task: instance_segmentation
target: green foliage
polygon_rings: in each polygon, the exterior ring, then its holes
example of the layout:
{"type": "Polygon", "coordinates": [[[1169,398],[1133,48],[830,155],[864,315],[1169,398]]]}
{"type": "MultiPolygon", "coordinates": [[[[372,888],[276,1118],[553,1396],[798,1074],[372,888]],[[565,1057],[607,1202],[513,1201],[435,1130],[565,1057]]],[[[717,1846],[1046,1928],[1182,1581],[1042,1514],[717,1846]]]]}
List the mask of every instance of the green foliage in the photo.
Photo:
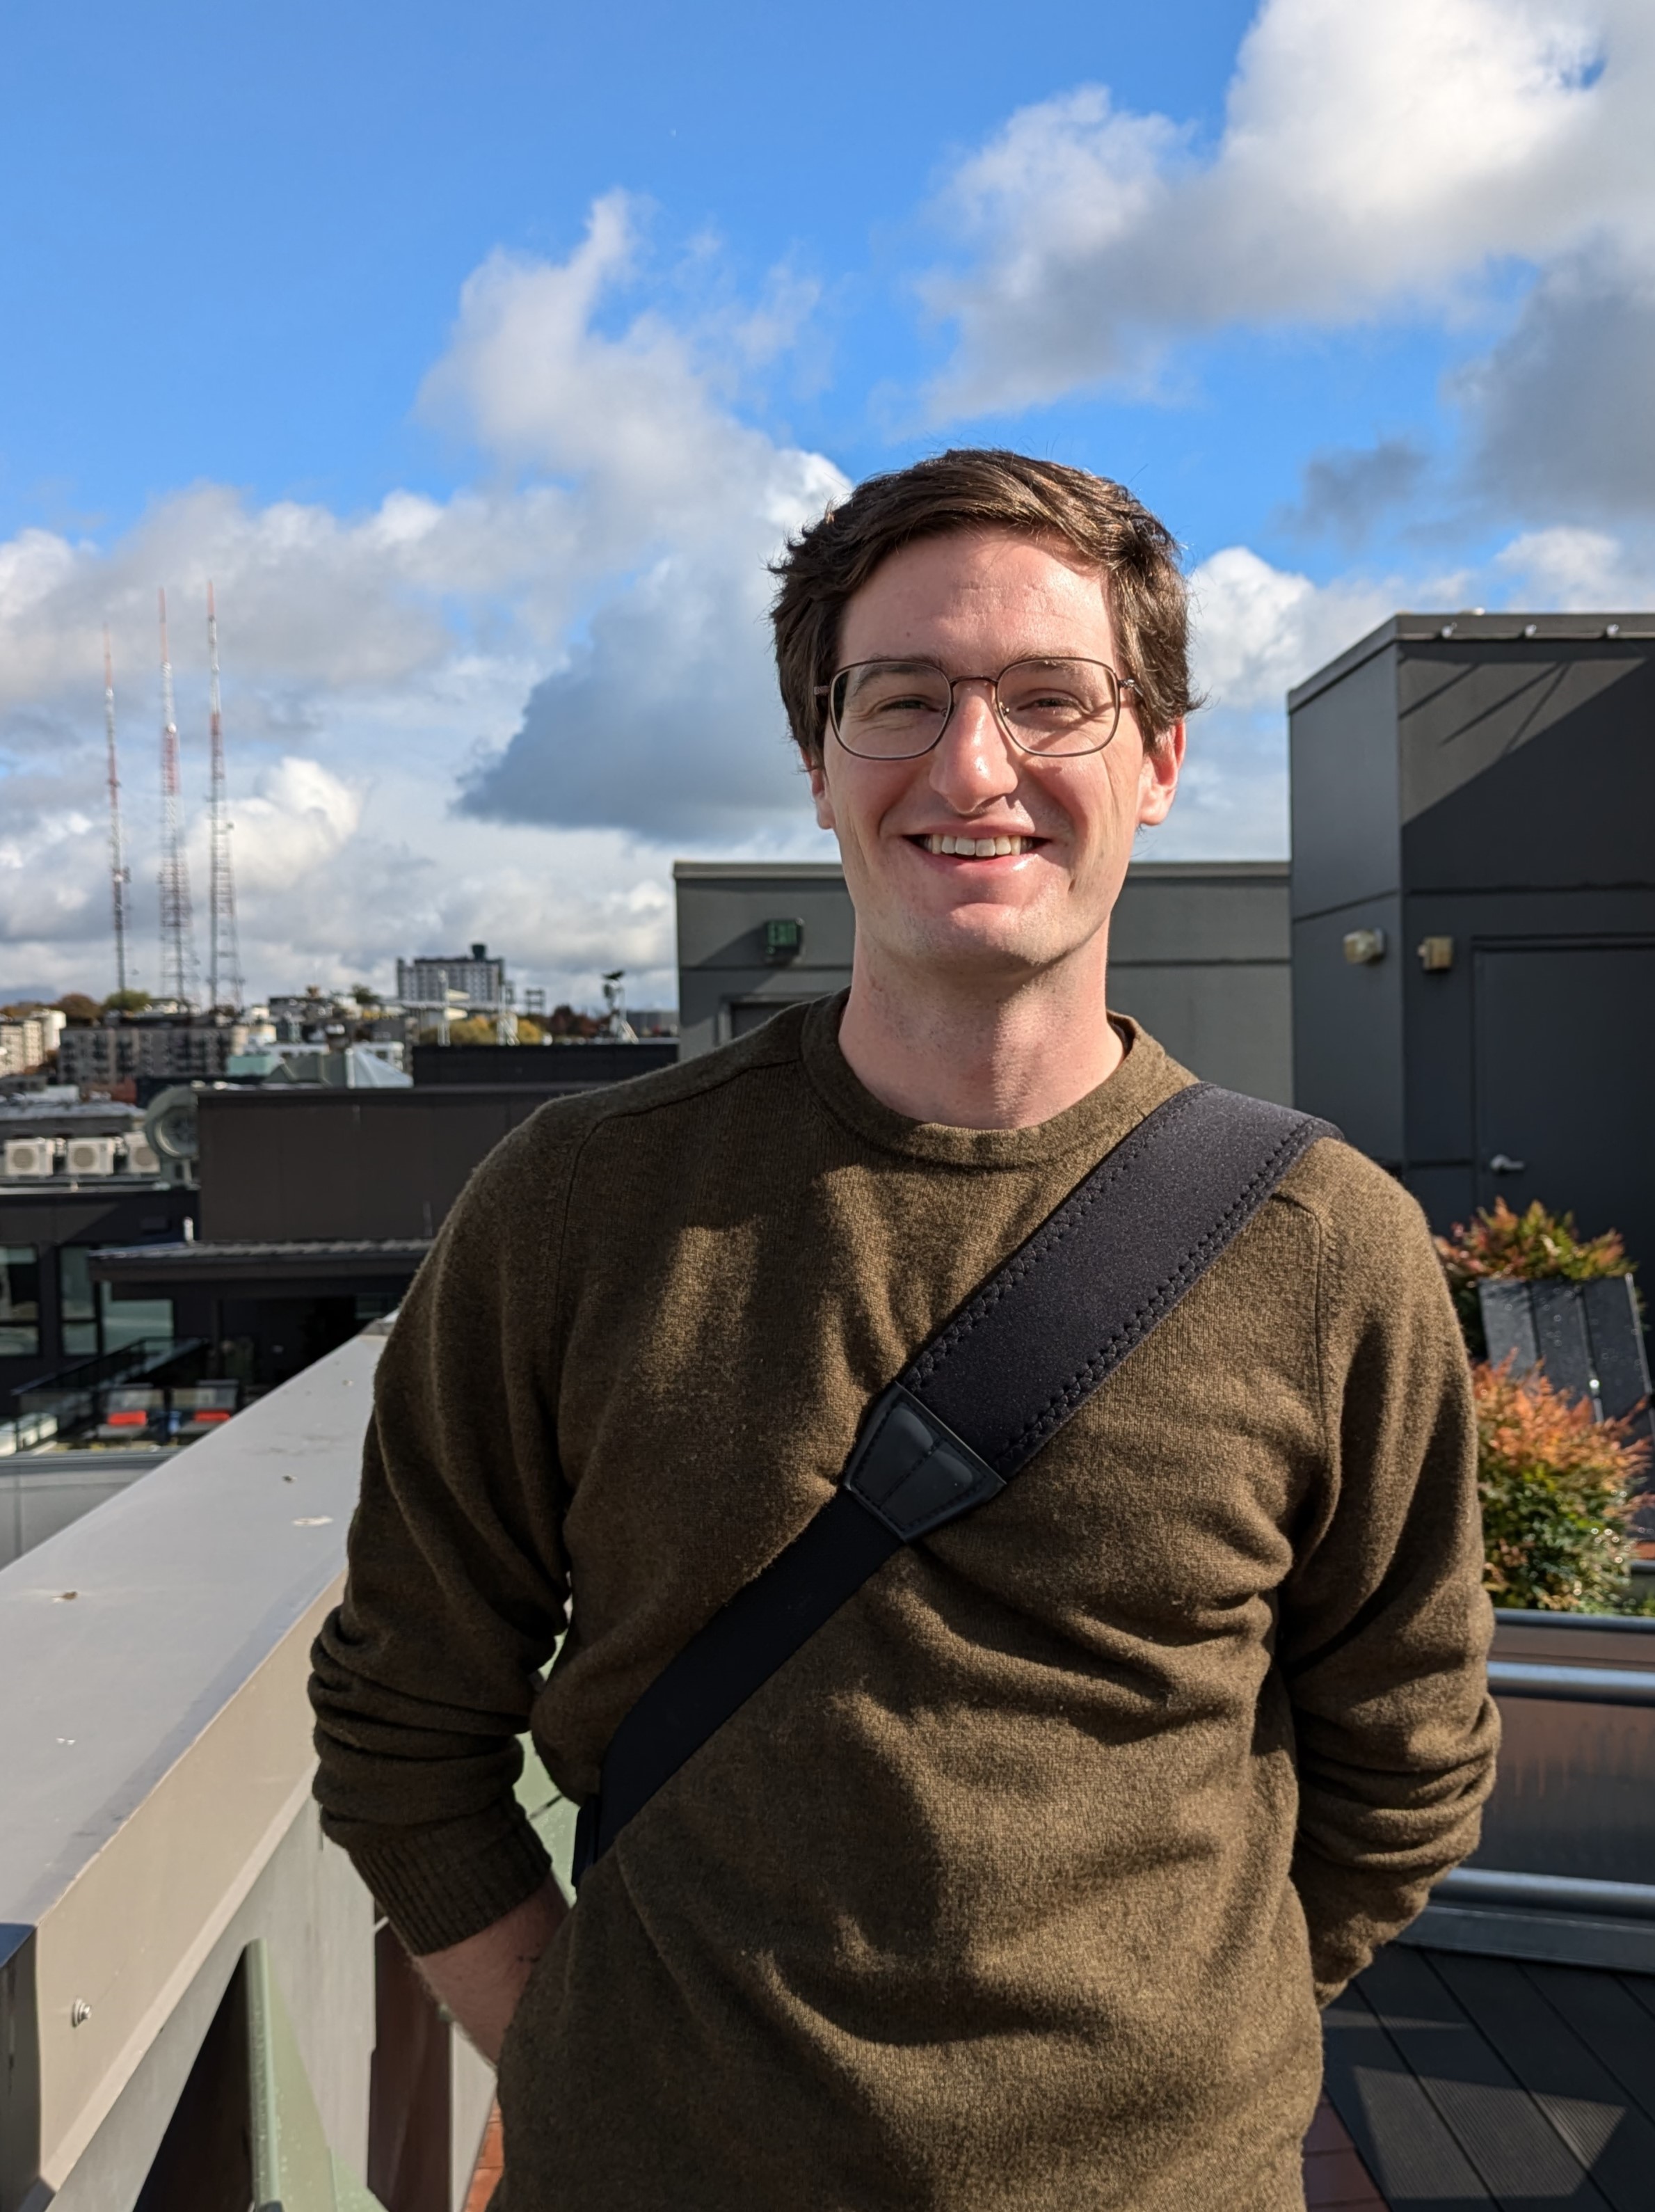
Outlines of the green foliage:
{"type": "Polygon", "coordinates": [[[494,1044],[497,1041],[496,1028],[494,1020],[487,1016],[476,1015],[455,1022],[450,1029],[449,1040],[452,1044],[494,1044]]]}
{"type": "Polygon", "coordinates": [[[102,1002],[103,1010],[126,1012],[142,1012],[151,1005],[150,994],[139,989],[112,992],[102,1002]]]}
{"type": "Polygon", "coordinates": [[[1537,1369],[1518,1380],[1507,1359],[1496,1369],[1482,1364],[1472,1370],[1478,1432],[1478,1480],[1483,1515],[1486,1587],[1500,1607],[1558,1611],[1624,1611],[1631,1563],[1630,1521],[1650,1450],[1625,1421],[1594,1423],[1591,1407],[1555,1389],[1537,1369]]]}
{"type": "Polygon", "coordinates": [[[1487,1351],[1478,1298],[1478,1284],[1490,1279],[1533,1280],[1559,1279],[1579,1280],[1629,1274],[1634,1270],[1619,1232],[1611,1230],[1589,1240],[1579,1237],[1573,1214],[1553,1215],[1537,1200],[1519,1216],[1500,1198],[1491,1209],[1480,1211],[1470,1225],[1456,1224],[1449,1235],[1435,1240],[1471,1357],[1482,1358],[1487,1351]]]}

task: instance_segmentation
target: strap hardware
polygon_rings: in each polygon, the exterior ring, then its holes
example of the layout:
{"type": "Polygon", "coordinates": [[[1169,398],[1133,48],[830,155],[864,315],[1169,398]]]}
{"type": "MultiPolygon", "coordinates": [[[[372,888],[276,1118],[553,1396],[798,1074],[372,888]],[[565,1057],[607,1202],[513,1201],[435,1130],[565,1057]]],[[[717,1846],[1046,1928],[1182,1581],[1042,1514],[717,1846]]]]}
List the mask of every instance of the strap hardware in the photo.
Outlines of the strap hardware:
{"type": "Polygon", "coordinates": [[[906,1544],[987,1501],[1007,1486],[994,1469],[899,1382],[892,1384],[876,1401],[843,1475],[842,1486],[906,1544]]]}

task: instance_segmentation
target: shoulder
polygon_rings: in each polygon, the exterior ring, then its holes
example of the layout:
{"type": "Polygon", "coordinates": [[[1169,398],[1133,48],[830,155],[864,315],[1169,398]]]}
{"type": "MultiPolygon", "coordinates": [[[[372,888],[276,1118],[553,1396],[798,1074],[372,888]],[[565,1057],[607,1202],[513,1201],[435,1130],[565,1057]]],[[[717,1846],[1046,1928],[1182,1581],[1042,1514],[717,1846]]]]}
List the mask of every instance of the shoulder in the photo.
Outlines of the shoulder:
{"type": "Polygon", "coordinates": [[[748,1104],[753,1092],[784,1079],[799,1067],[805,1006],[787,1007],[751,1035],[682,1064],[546,1102],[496,1146],[475,1173],[470,1194],[479,1199],[520,1195],[526,1183],[539,1188],[567,1181],[592,1139],[633,1139],[649,1146],[672,1140],[697,1120],[718,1117],[728,1103],[748,1104]]]}
{"type": "Polygon", "coordinates": [[[1312,1144],[1284,1178],[1274,1201],[1309,1218],[1315,1225],[1329,1300],[1361,1326],[1361,1319],[1399,1321],[1403,1312],[1429,1313],[1438,1322],[1452,1322],[1451,1302],[1428,1222],[1416,1199],[1393,1176],[1342,1139],[1324,1138],[1312,1144]]]}

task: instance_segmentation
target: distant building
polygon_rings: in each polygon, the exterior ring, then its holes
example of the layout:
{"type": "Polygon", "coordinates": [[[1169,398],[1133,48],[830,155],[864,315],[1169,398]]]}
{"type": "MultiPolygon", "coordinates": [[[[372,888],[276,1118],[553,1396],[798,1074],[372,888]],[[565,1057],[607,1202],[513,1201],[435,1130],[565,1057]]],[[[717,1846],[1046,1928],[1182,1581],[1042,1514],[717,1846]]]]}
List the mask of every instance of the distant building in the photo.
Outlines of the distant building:
{"type": "Polygon", "coordinates": [[[425,956],[397,962],[397,996],[408,1008],[428,1007],[448,1012],[459,1000],[468,1012],[494,1012],[512,1003],[512,989],[506,978],[503,957],[490,957],[483,942],[472,944],[468,955],[425,956]]]}
{"type": "Polygon", "coordinates": [[[1398,1176],[1440,1229],[1496,1201],[1573,1211],[1583,1234],[1619,1229],[1634,1261],[1655,1264],[1655,1182],[1648,1161],[1655,1085],[1655,613],[1397,613],[1289,694],[1295,1097],[1398,1176]]]}
{"type": "Polygon", "coordinates": [[[0,1019],[0,1076],[26,1073],[40,1066],[57,1048],[67,1018],[56,1008],[39,1008],[24,1016],[0,1019]]]}
{"type": "MultiPolygon", "coordinates": [[[[1292,1100],[1292,1000],[1288,928],[1288,871],[1287,862],[1146,862],[1132,864],[1110,927],[1110,1003],[1138,1019],[1173,1055],[1203,1079],[1284,1103],[1292,1100]]],[[[746,1034],[786,1006],[839,991],[850,983],[855,918],[838,864],[676,862],[682,1056],[687,1059],[746,1034]]]]}
{"type": "Polygon", "coordinates": [[[176,1081],[218,1079],[225,1075],[228,1057],[245,1045],[246,1026],[213,1017],[148,1012],[124,1015],[110,1012],[100,1024],[71,1024],[64,1030],[58,1046],[58,1075],[64,1083],[104,1086],[126,1079],[176,1081]]]}

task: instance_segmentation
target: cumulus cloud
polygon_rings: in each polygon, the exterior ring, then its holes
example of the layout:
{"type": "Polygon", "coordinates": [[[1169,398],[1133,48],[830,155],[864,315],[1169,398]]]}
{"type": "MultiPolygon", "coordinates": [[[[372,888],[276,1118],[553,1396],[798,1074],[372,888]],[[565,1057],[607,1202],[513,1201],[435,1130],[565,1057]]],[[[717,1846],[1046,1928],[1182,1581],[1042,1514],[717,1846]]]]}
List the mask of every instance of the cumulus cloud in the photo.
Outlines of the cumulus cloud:
{"type": "Polygon", "coordinates": [[[567,660],[537,687],[510,741],[472,771],[463,807],[480,818],[618,826],[655,836],[743,836],[799,807],[767,647],[768,561],[787,536],[849,487],[824,456],[778,445],[720,405],[687,337],[646,313],[614,337],[597,327],[597,312],[627,271],[634,242],[628,209],[617,195],[597,207],[586,240],[567,263],[555,266],[495,257],[468,283],[452,349],[427,385],[427,404],[463,420],[492,449],[524,465],[580,473],[597,562],[639,562],[635,573],[601,604],[567,660]]]}
{"type": "Polygon", "coordinates": [[[1397,583],[1388,580],[1349,580],[1319,586],[1306,574],[1276,568],[1248,547],[1224,548],[1197,566],[1190,574],[1192,661],[1196,681],[1207,702],[1190,723],[1188,759],[1176,805],[1167,825],[1143,839],[1145,858],[1280,857],[1288,849],[1285,698],[1287,691],[1386,617],[1398,603],[1397,583]]]}
{"type": "Polygon", "coordinates": [[[1480,489],[1521,513],[1549,516],[1623,516],[1655,511],[1655,416],[1649,404],[1655,387],[1655,272],[1602,246],[1569,257],[1548,271],[1525,301],[1513,331],[1458,381],[1458,395],[1470,414],[1475,447],[1470,472],[1480,489]]]}
{"type": "Polygon", "coordinates": [[[1655,534],[1646,529],[1628,538],[1577,526],[1559,526],[1520,534],[1498,553],[1494,564],[1506,603],[1521,608],[1543,608],[1569,611],[1621,612],[1655,609],[1655,534]]]}
{"type": "Polygon", "coordinates": [[[952,178],[945,205],[973,256],[966,268],[930,281],[931,306],[958,325],[958,353],[933,396],[940,414],[1021,406],[1102,380],[1149,386],[1176,340],[1230,325],[1353,325],[1382,313],[1453,302],[1502,257],[1543,263],[1606,239],[1643,267],[1655,256],[1655,143],[1646,125],[1655,89],[1655,22],[1643,0],[1391,0],[1383,8],[1353,8],[1344,0],[1266,0],[1241,47],[1217,145],[1207,149],[1185,125],[1120,111],[1102,87],[1086,87],[1021,111],[952,178]]]}
{"type": "MultiPolygon", "coordinates": [[[[647,312],[615,323],[636,257],[636,212],[619,196],[598,204],[584,243],[562,264],[492,256],[464,287],[452,342],[426,381],[421,405],[478,449],[476,481],[444,501],[398,490],[359,517],[292,501],[258,507],[225,485],[197,485],[161,501],[112,546],[31,530],[0,545],[0,766],[7,826],[0,847],[0,957],[13,977],[97,982],[85,965],[108,931],[102,771],[101,628],[112,630],[141,969],[155,929],[157,584],[168,586],[187,801],[198,811],[205,781],[204,612],[207,579],[218,591],[244,948],[255,983],[389,981],[395,955],[486,939],[561,994],[593,966],[642,966],[646,995],[670,999],[670,843],[815,834],[787,763],[767,657],[765,560],[846,484],[825,458],[779,444],[743,421],[697,334],[647,312]]],[[[733,350],[749,364],[776,348],[807,307],[807,288],[780,277],[741,325],[733,350]]],[[[199,818],[191,856],[197,901],[205,884],[199,818]]]]}
{"type": "Polygon", "coordinates": [[[1379,441],[1368,448],[1325,450],[1313,454],[1302,470],[1300,498],[1278,517],[1282,526],[1295,534],[1309,537],[1331,536],[1349,550],[1361,544],[1385,512],[1407,502],[1417,493],[1428,470],[1428,457],[1414,438],[1397,436],[1379,441]]]}

